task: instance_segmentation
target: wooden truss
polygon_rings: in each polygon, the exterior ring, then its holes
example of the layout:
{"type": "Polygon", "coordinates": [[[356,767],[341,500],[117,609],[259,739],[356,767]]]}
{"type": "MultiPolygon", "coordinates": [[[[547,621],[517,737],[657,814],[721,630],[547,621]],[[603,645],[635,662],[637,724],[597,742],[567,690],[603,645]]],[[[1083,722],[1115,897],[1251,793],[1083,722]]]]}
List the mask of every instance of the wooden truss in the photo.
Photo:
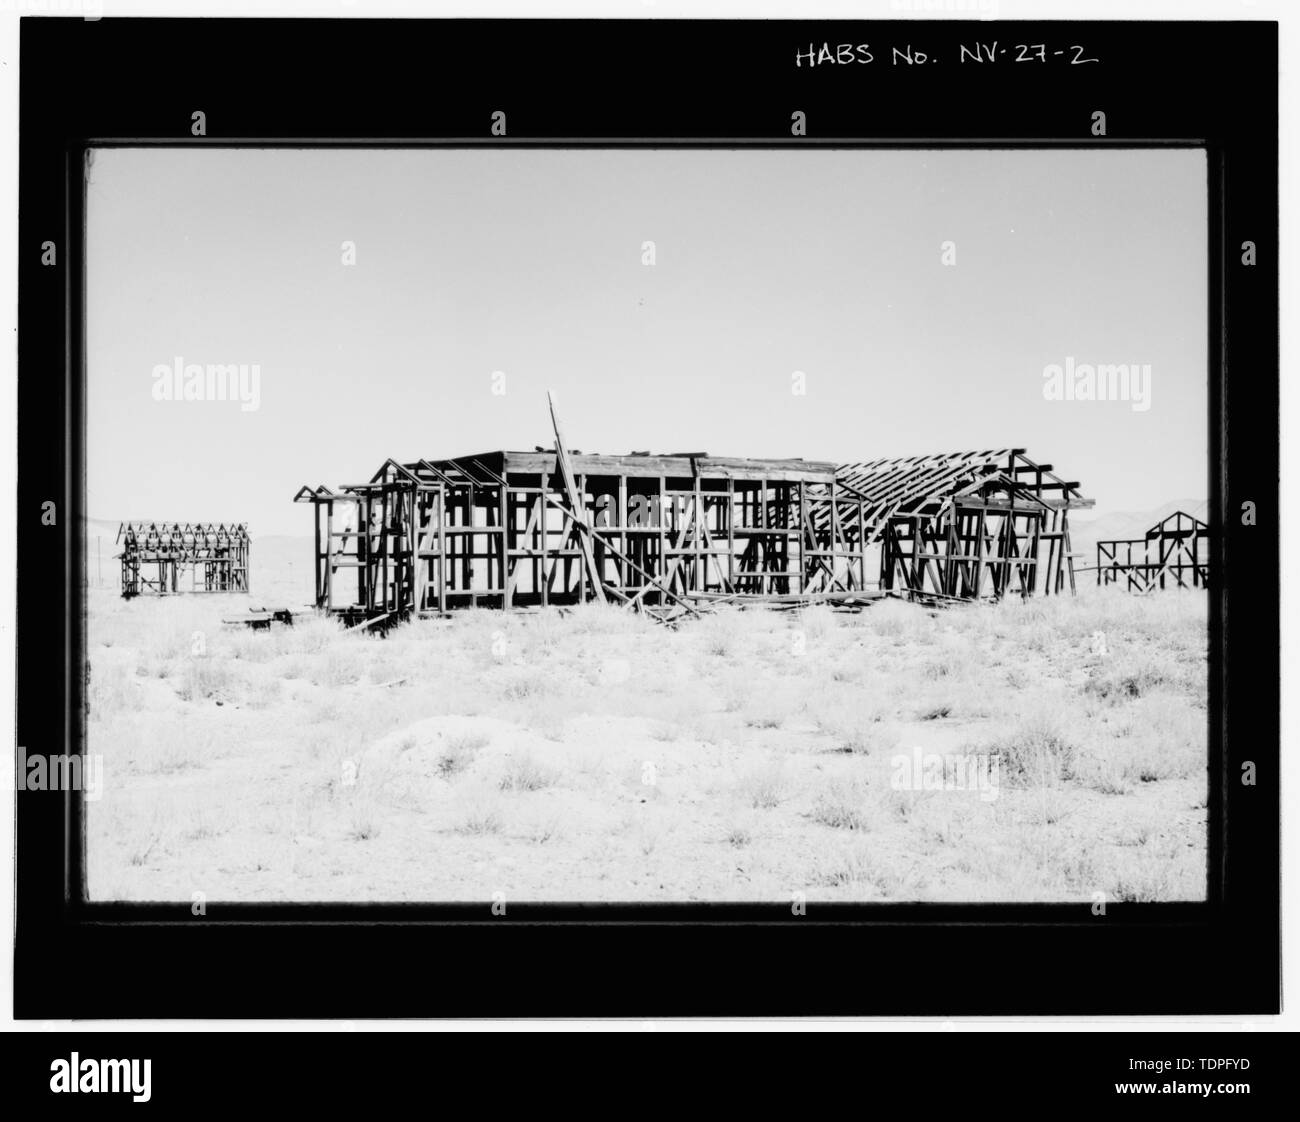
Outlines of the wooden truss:
{"type": "Polygon", "coordinates": [[[1207,587],[1209,570],[1209,526],[1184,511],[1176,511],[1150,528],[1143,538],[1097,541],[1096,569],[1098,586],[1123,583],[1128,591],[1146,592],[1167,587],[1190,588],[1207,587]]]}
{"type": "Polygon", "coordinates": [[[711,457],[703,453],[608,455],[568,453],[557,420],[555,448],[523,452],[497,451],[445,460],[387,461],[367,483],[300,489],[294,500],[315,506],[316,604],[357,623],[440,614],[462,607],[510,608],[603,600],[662,614],[696,611],[702,602],[727,599],[784,602],[867,600],[882,587],[964,598],[1074,586],[1065,516],[1068,506],[1087,505],[1074,488],[1014,450],[836,468],[832,463],[711,457]]]}
{"type": "Polygon", "coordinates": [[[116,540],[123,548],[120,554],[122,595],[127,599],[141,594],[218,593],[248,592],[250,541],[245,524],[125,522],[120,525],[116,540]]]}

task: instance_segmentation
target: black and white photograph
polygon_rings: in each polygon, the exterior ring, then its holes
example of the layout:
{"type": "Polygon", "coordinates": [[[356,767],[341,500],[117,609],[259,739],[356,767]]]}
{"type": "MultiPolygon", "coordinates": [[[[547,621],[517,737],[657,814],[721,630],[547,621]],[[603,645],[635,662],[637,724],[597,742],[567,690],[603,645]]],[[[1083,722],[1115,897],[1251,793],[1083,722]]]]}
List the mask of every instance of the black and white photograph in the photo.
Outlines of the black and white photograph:
{"type": "Polygon", "coordinates": [[[1288,1074],[1281,1049],[1241,1033],[1285,1027],[1282,918],[1296,907],[1281,844],[1296,807],[1290,755],[1294,534],[1279,357],[1294,340],[1279,286],[1297,243],[1278,203],[1296,196],[1278,4],[1013,4],[1008,0],[812,0],[806,8],[635,0],[540,11],[426,0],[324,0],[238,11],[218,0],[36,3],[0,15],[0,89],[11,88],[16,230],[12,515],[0,552],[0,607],[13,628],[14,874],[7,1008],[28,1037],[13,1059],[24,1094],[209,1105],[385,1103],[452,1065],[412,1031],[875,1032],[861,1078],[970,1109],[974,1072],[1016,1101],[1266,1097],[1288,1074]]]}
{"type": "Polygon", "coordinates": [[[1206,160],[1202,150],[391,151],[123,149],[87,154],[87,553],[88,759],[104,784],[86,804],[90,900],[764,902],[1200,901],[1207,894],[1207,728],[1206,160]]]}

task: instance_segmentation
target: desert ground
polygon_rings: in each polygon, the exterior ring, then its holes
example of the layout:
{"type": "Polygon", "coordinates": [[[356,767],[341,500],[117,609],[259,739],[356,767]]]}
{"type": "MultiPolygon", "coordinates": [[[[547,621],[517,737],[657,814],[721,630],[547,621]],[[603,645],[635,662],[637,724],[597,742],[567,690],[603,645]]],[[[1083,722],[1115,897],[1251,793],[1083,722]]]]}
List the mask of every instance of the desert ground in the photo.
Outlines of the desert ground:
{"type": "Polygon", "coordinates": [[[103,757],[103,791],[86,803],[88,889],[93,900],[408,901],[675,901],[973,901],[1203,900],[1206,874],[1207,719],[1206,602],[1202,593],[1168,591],[1143,598],[1084,586],[1079,596],[931,608],[889,600],[855,613],[723,609],[673,629],[611,606],[510,613],[482,610],[397,627],[386,637],[350,632],[308,611],[292,627],[256,632],[220,624],[266,597],[119,598],[111,588],[89,590],[88,752],[103,757]]]}

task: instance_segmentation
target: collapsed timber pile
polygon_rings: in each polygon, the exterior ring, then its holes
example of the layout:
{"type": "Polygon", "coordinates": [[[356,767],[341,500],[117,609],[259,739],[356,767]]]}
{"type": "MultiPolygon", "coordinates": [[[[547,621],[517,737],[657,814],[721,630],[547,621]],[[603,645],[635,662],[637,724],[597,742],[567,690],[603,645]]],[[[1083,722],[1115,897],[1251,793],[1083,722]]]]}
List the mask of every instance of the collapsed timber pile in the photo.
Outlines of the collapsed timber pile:
{"type": "Polygon", "coordinates": [[[1096,542],[1096,568],[1098,586],[1123,583],[1128,591],[1146,592],[1167,587],[1188,588],[1207,587],[1210,558],[1208,524],[1181,510],[1174,512],[1152,526],[1142,538],[1105,540],[1096,542]]]}
{"type": "Polygon", "coordinates": [[[221,593],[247,592],[250,542],[245,524],[123,522],[119,528],[116,541],[120,546],[122,597],[129,599],[140,594],[221,593]]]}
{"type": "Polygon", "coordinates": [[[1092,503],[1018,449],[842,466],[827,462],[725,458],[699,453],[605,455],[568,452],[552,407],[556,446],[529,452],[496,451],[447,459],[384,463],[368,483],[300,488],[294,501],[313,504],[315,515],[315,595],[317,606],[354,624],[445,614],[461,607],[517,608],[598,601],[616,603],[664,617],[697,613],[718,602],[785,606],[819,602],[853,606],[890,593],[922,598],[962,599],[1074,589],[1066,511],[1092,503]]]}

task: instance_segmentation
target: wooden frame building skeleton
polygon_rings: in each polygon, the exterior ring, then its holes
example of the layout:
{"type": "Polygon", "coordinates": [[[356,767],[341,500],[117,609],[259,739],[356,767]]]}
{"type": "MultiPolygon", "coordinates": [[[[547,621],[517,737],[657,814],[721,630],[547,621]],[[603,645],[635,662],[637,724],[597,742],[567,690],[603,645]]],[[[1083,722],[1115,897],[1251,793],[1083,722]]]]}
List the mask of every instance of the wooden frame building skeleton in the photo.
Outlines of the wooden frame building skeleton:
{"type": "Polygon", "coordinates": [[[1209,574],[1209,525],[1182,510],[1172,513],[1152,526],[1142,538],[1105,540],[1096,542],[1097,585],[1112,585],[1123,581],[1127,590],[1145,592],[1169,587],[1188,588],[1207,587],[1209,574]]]}
{"type": "Polygon", "coordinates": [[[315,515],[315,596],[317,607],[355,623],[433,616],[466,607],[514,608],[602,601],[666,616],[692,613],[712,601],[856,604],[886,593],[952,599],[1074,591],[1073,557],[1069,550],[1068,509],[1092,503],[1018,449],[837,466],[828,462],[713,457],[703,453],[605,455],[568,453],[557,423],[555,449],[490,452],[442,460],[386,461],[367,483],[299,489],[294,501],[313,504],[315,515]]]}
{"type": "Polygon", "coordinates": [[[141,594],[220,593],[241,593],[249,591],[250,541],[245,524],[125,522],[120,525],[116,541],[120,546],[122,596],[128,599],[141,594]]]}
{"type": "Polygon", "coordinates": [[[1068,511],[1094,505],[1080,494],[1078,482],[1065,481],[1053,474],[1052,465],[1034,463],[1020,447],[985,451],[879,460],[842,466],[836,474],[842,485],[863,497],[867,545],[880,544],[880,585],[885,590],[944,598],[975,599],[1014,592],[1024,596],[1075,591],[1074,555],[1071,551],[1068,511]]]}

